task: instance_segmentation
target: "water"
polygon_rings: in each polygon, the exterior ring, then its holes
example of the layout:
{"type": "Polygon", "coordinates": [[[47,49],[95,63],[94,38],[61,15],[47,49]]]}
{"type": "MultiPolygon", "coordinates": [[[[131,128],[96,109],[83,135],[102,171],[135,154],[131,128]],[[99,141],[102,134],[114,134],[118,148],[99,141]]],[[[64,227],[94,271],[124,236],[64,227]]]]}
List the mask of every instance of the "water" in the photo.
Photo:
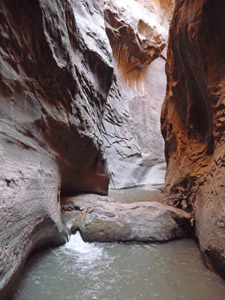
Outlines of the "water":
{"type": "Polygon", "coordinates": [[[178,300],[182,299],[191,300],[220,300],[225,299],[225,281],[215,274],[205,268],[201,260],[199,251],[193,240],[182,240],[161,244],[105,243],[84,243],[78,233],[70,238],[70,240],[67,244],[58,248],[48,250],[38,255],[31,256],[28,261],[23,271],[18,289],[16,294],[14,300],[64,300],[68,299],[79,300],[89,300],[93,299],[102,300],[149,300],[153,299],[164,300],[178,300]]]}
{"type": "Polygon", "coordinates": [[[151,201],[155,201],[159,202],[163,200],[163,197],[159,189],[163,185],[154,185],[156,186],[148,185],[141,185],[143,186],[139,186],[128,188],[121,189],[115,190],[117,189],[111,189],[109,192],[109,196],[114,198],[115,199],[120,202],[124,202],[129,203],[134,202],[151,201]]]}

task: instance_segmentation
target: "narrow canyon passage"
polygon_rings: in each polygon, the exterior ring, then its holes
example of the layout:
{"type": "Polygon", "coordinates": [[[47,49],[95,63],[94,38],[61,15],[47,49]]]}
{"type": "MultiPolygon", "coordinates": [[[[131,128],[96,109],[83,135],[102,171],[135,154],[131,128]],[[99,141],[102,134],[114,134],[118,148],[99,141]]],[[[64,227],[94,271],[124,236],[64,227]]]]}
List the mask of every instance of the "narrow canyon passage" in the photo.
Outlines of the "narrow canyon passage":
{"type": "Polygon", "coordinates": [[[0,299],[6,300],[73,299],[76,293],[76,299],[131,299],[222,299],[224,292],[225,265],[224,130],[224,91],[225,5],[223,1],[199,0],[71,0],[0,0],[0,254],[0,299]]]}
{"type": "MultiPolygon", "coordinates": [[[[214,300],[223,299],[225,288],[225,281],[212,271],[206,269],[202,261],[198,246],[193,239],[185,239],[163,243],[139,243],[135,242],[119,243],[91,243],[83,241],[79,231],[70,236],[70,241],[64,245],[54,249],[50,249],[30,256],[24,268],[13,300],[43,300],[47,297],[54,300],[71,299],[90,300],[94,299],[103,300],[135,300],[160,299],[175,300],[184,299],[203,300],[207,299],[214,300]]],[[[120,203],[136,203],[162,201],[162,195],[157,186],[146,185],[139,187],[115,190],[110,190],[107,202],[111,197],[118,208],[120,203]]],[[[66,207],[62,216],[67,226],[69,231],[73,231],[73,227],[77,222],[78,215],[84,212],[72,209],[71,202],[70,207],[66,207]]],[[[98,196],[90,195],[88,201],[89,206],[93,196],[95,204],[98,196]]],[[[83,210],[86,203],[79,200],[75,203],[80,206],[82,202],[83,210]]],[[[111,226],[112,231],[116,229],[111,226]]]]}

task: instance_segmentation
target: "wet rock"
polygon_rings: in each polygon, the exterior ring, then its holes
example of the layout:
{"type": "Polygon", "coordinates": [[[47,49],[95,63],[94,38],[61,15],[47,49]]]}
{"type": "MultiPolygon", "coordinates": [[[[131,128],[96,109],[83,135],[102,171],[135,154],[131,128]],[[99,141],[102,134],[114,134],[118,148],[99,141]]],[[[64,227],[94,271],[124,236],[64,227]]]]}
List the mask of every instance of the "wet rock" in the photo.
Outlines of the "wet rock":
{"type": "Polygon", "coordinates": [[[195,214],[195,223],[196,233],[205,263],[225,277],[225,264],[224,191],[224,152],[225,148],[224,139],[224,109],[225,101],[224,96],[225,62],[224,55],[225,33],[224,15],[225,5],[223,1],[214,2],[205,0],[201,1],[177,1],[173,18],[171,25],[166,68],[168,81],[166,97],[162,109],[162,131],[165,141],[165,151],[167,164],[166,185],[166,195],[182,194],[188,201],[187,205],[191,206],[195,214]]]}
{"type": "Polygon", "coordinates": [[[167,38],[168,33],[169,21],[172,11],[171,1],[167,1],[164,8],[156,1],[113,0],[105,1],[104,9],[104,13],[106,25],[106,31],[113,51],[114,63],[114,78],[109,94],[103,121],[103,128],[105,151],[107,157],[110,173],[112,188],[121,188],[145,183],[148,184],[163,183],[165,171],[164,144],[159,127],[161,106],[165,95],[166,87],[165,62],[167,38]]]}
{"type": "Polygon", "coordinates": [[[69,201],[65,203],[62,203],[61,201],[61,212],[64,213],[70,211],[83,211],[83,208],[77,205],[75,205],[73,201],[69,201]]]}
{"type": "Polygon", "coordinates": [[[72,201],[77,205],[81,205],[85,208],[84,211],[79,214],[74,221],[73,227],[77,229],[78,227],[84,241],[93,242],[127,242],[131,241],[144,242],[163,242],[174,239],[186,237],[191,235],[192,231],[190,223],[191,215],[181,210],[155,202],[121,203],[116,202],[109,198],[108,202],[100,196],[96,199],[96,196],[90,195],[84,195],[72,198],[68,201],[72,201]]]}

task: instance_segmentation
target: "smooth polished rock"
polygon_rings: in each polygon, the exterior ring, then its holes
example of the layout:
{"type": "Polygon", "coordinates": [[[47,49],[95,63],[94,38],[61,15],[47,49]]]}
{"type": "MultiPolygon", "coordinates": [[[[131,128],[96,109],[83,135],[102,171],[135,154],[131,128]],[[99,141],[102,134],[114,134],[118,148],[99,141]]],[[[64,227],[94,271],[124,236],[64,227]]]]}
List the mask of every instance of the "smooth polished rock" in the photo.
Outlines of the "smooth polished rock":
{"type": "Polygon", "coordinates": [[[190,222],[192,215],[181,210],[155,202],[121,203],[117,202],[113,198],[93,195],[82,195],[64,199],[64,203],[73,202],[77,207],[82,207],[83,211],[77,214],[73,223],[70,225],[74,233],[74,229],[79,230],[84,241],[93,242],[128,242],[132,241],[141,242],[162,242],[185,237],[190,236],[192,232],[190,222]]]}
{"type": "Polygon", "coordinates": [[[0,160],[1,164],[0,179],[0,299],[11,299],[15,281],[30,251],[42,245],[58,245],[66,242],[66,232],[60,216],[60,195],[71,194],[84,191],[107,194],[108,190],[109,176],[103,152],[101,130],[101,121],[113,75],[112,51],[105,32],[104,18],[98,1],[68,1],[46,0],[24,1],[2,0],[0,4],[0,103],[0,160]]]}
{"type": "Polygon", "coordinates": [[[167,41],[169,22],[172,10],[168,5],[167,15],[158,2],[154,2],[127,0],[104,1],[104,12],[106,27],[106,31],[113,51],[114,63],[114,79],[109,94],[103,121],[103,128],[105,151],[107,157],[111,180],[110,184],[112,188],[120,188],[138,185],[139,184],[150,184],[163,183],[165,171],[164,144],[161,134],[160,127],[160,117],[161,107],[166,91],[165,59],[166,54],[165,49],[167,41]]]}

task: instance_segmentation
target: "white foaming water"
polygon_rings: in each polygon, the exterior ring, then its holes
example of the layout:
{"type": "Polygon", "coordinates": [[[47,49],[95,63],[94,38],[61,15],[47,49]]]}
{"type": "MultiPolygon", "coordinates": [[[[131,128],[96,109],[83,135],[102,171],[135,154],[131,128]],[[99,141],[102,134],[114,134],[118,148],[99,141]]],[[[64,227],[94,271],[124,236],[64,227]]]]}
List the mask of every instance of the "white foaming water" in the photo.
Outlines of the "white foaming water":
{"type": "Polygon", "coordinates": [[[70,251],[72,255],[77,255],[81,254],[80,259],[82,259],[82,261],[93,261],[101,258],[101,257],[103,253],[103,248],[99,246],[95,243],[91,243],[85,242],[83,241],[79,231],[77,231],[75,235],[71,235],[69,242],[65,244],[62,248],[63,248],[70,251]]]}

